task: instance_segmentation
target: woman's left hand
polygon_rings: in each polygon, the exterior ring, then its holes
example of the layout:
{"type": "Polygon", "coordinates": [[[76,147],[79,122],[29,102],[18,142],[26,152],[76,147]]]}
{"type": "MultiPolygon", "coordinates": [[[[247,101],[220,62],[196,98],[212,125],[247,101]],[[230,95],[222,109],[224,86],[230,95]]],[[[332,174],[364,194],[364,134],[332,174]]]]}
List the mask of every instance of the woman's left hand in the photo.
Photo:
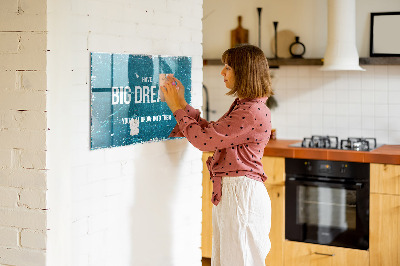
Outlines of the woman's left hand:
{"type": "Polygon", "coordinates": [[[181,103],[180,98],[178,94],[178,90],[181,89],[177,85],[176,81],[169,77],[168,76],[165,84],[161,89],[164,95],[167,104],[173,113],[177,110],[179,109],[183,109],[187,106],[182,106],[181,103]]]}

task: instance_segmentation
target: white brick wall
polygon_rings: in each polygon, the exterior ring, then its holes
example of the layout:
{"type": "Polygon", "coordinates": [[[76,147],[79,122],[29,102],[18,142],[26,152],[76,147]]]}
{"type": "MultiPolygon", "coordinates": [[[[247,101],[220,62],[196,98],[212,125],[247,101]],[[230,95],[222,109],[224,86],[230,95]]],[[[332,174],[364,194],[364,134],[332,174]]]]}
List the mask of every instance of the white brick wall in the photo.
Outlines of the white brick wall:
{"type": "Polygon", "coordinates": [[[161,0],[155,1],[45,1],[3,0],[0,7],[0,79],[0,177],[0,265],[45,265],[47,252],[47,265],[200,265],[201,171],[200,153],[181,140],[89,152],[89,51],[184,55],[193,56],[193,105],[201,106],[202,58],[201,33],[202,1],[161,0]],[[46,247],[48,226],[51,233],[46,247]],[[49,104],[45,104],[47,90],[49,104]],[[154,159],[160,167],[153,166],[154,159]],[[153,227],[149,227],[149,218],[153,227]]]}
{"type": "Polygon", "coordinates": [[[201,153],[189,145],[186,140],[177,140],[90,151],[90,69],[89,52],[177,55],[192,56],[192,99],[195,106],[201,106],[202,60],[202,0],[152,0],[148,1],[130,0],[72,0],[68,1],[48,1],[48,51],[47,55],[48,117],[47,152],[48,184],[48,217],[47,264],[60,266],[79,265],[178,265],[201,265],[201,153]]]}
{"type": "Polygon", "coordinates": [[[46,206],[46,132],[47,128],[46,113],[46,44],[47,40],[46,27],[46,1],[23,1],[5,0],[0,3],[0,116],[0,265],[45,265],[45,248],[47,219],[46,206]]]}
{"type": "Polygon", "coordinates": [[[12,247],[17,248],[19,244],[19,230],[16,228],[9,228],[1,227],[0,230],[0,247],[12,247]]]}
{"type": "Polygon", "coordinates": [[[24,229],[24,230],[21,231],[21,246],[24,247],[34,249],[42,249],[42,250],[46,249],[46,231],[24,229]]]}
{"type": "Polygon", "coordinates": [[[0,187],[0,207],[13,208],[17,207],[18,202],[19,198],[19,193],[18,195],[19,190],[17,188],[7,187],[0,187]]]}

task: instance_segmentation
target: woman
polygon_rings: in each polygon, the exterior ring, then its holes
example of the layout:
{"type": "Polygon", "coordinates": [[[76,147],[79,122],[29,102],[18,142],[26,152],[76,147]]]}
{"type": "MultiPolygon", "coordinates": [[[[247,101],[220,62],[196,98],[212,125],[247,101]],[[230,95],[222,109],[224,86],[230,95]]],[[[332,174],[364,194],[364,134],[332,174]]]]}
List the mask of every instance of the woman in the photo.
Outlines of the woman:
{"type": "Polygon", "coordinates": [[[177,127],[172,131],[171,136],[184,136],[197,148],[203,151],[214,151],[214,155],[208,159],[207,164],[213,184],[213,193],[212,197],[213,207],[213,240],[212,265],[234,266],[238,265],[265,265],[265,259],[270,249],[269,235],[271,219],[271,203],[266,189],[263,183],[266,179],[261,162],[264,149],[269,140],[271,127],[270,111],[266,105],[266,100],[272,93],[268,64],[265,56],[259,48],[251,45],[244,45],[226,50],[222,56],[222,61],[225,65],[221,72],[225,85],[229,90],[227,95],[232,95],[237,97],[226,114],[215,122],[208,122],[200,117],[200,111],[192,108],[184,99],[184,88],[181,82],[174,77],[170,77],[166,85],[161,88],[167,103],[178,123],[177,127]]]}

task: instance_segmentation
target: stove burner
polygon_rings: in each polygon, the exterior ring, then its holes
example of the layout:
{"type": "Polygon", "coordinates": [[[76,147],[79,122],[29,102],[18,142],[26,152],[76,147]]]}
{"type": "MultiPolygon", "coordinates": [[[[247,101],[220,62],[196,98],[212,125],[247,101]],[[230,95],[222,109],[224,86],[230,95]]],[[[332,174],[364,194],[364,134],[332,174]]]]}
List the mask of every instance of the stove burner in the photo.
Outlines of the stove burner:
{"type": "Polygon", "coordinates": [[[339,144],[338,137],[334,136],[322,136],[314,135],[310,138],[304,138],[301,143],[296,143],[289,146],[295,147],[314,148],[337,149],[347,150],[362,151],[370,151],[378,147],[376,140],[376,138],[372,138],[350,137],[346,139],[342,139],[340,142],[340,147],[339,144]]]}
{"type": "Polygon", "coordinates": [[[349,139],[345,139],[341,140],[341,149],[349,150],[364,151],[368,151],[372,149],[375,149],[377,146],[376,138],[347,138],[349,139]]]}
{"type": "Polygon", "coordinates": [[[301,145],[302,147],[315,148],[325,148],[338,149],[338,137],[334,136],[320,136],[314,135],[310,138],[304,138],[301,145]]]}

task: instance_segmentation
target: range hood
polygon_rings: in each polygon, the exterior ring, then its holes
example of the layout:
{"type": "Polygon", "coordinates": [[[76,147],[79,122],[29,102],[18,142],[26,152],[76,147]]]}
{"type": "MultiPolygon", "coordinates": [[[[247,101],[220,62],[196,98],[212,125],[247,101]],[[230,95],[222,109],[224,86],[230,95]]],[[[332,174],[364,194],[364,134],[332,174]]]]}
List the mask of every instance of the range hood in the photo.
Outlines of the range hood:
{"type": "Polygon", "coordinates": [[[355,0],[328,0],[328,40],[327,47],[325,52],[323,65],[319,70],[326,71],[334,71],[347,70],[366,71],[359,66],[359,57],[356,46],[356,21],[355,17],[356,13],[356,8],[355,0]]]}

